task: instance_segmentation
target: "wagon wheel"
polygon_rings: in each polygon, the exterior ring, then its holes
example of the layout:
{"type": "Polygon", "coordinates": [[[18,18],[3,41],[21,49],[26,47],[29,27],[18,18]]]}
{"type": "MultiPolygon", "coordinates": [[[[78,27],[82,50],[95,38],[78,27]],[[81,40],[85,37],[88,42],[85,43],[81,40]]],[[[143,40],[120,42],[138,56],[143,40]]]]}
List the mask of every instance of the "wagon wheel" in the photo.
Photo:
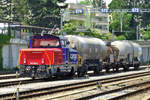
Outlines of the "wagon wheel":
{"type": "Polygon", "coordinates": [[[129,65],[123,65],[124,71],[128,71],[129,69],[129,65]]]}
{"type": "Polygon", "coordinates": [[[117,69],[114,71],[118,72],[119,70],[119,66],[117,64],[115,69],[117,69]]]}
{"type": "Polygon", "coordinates": [[[94,70],[94,74],[99,74],[100,72],[100,66],[96,66],[94,70]]]}
{"type": "Polygon", "coordinates": [[[134,67],[135,70],[138,70],[139,68],[139,64],[135,64],[134,67]]]}
{"type": "Polygon", "coordinates": [[[77,68],[77,76],[80,77],[81,76],[81,72],[80,69],[82,68],[77,68]]]}
{"type": "Polygon", "coordinates": [[[99,62],[98,66],[95,67],[94,74],[100,74],[100,71],[102,71],[102,64],[100,63],[99,62]]]}
{"type": "Polygon", "coordinates": [[[106,65],[105,69],[107,73],[110,71],[110,66],[108,65],[106,65]]]}
{"type": "Polygon", "coordinates": [[[78,77],[82,77],[82,76],[86,75],[88,70],[86,66],[83,66],[77,69],[77,71],[78,77]]]}

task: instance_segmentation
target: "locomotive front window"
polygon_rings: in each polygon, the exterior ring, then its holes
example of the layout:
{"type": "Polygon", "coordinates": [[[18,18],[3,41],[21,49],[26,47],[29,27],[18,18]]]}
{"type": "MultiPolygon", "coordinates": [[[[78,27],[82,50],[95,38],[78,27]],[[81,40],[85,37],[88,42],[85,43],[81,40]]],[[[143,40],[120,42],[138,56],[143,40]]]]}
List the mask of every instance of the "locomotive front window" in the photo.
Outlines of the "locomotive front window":
{"type": "Polygon", "coordinates": [[[41,48],[42,46],[42,48],[55,47],[59,47],[60,45],[59,40],[55,39],[34,39],[32,45],[33,48],[41,48]]]}

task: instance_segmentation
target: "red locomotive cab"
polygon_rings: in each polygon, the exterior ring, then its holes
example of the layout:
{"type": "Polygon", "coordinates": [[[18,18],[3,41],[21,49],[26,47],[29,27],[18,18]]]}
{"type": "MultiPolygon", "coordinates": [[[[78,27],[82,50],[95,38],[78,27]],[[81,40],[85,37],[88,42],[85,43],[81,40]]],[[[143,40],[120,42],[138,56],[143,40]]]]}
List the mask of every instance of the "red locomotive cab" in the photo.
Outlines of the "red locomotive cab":
{"type": "Polygon", "coordinates": [[[60,49],[46,49],[35,48],[31,49],[24,49],[20,50],[20,65],[51,65],[62,64],[62,59],[61,54],[62,56],[62,50],[60,49]],[[59,56],[56,55],[61,55],[59,56]]]}
{"type": "Polygon", "coordinates": [[[50,67],[59,66],[57,65],[63,64],[63,59],[62,50],[59,38],[55,36],[50,35],[46,35],[42,36],[40,35],[36,35],[32,37],[31,36],[29,48],[25,49],[21,49],[20,52],[20,64],[21,68],[20,69],[21,73],[26,74],[28,75],[22,75],[25,76],[32,76],[36,77],[38,75],[43,75],[40,73],[44,72],[44,78],[46,74],[50,69],[50,67]]]}

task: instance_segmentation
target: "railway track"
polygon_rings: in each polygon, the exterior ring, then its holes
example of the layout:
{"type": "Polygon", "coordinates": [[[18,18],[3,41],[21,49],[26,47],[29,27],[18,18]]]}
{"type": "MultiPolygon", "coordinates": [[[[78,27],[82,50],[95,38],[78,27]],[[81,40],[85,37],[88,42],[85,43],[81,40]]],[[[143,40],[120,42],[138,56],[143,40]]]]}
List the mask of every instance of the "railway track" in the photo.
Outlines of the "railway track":
{"type": "Polygon", "coordinates": [[[11,74],[15,74],[17,72],[15,71],[9,71],[11,72],[3,71],[4,70],[0,71],[0,75],[4,75],[11,74]]]}
{"type": "Polygon", "coordinates": [[[74,100],[84,100],[88,99],[93,100],[103,99],[106,100],[125,100],[121,98],[123,98],[127,97],[131,95],[137,94],[138,92],[142,92],[146,90],[149,90],[150,88],[150,80],[148,80],[146,81],[137,83],[123,86],[124,87],[120,87],[113,89],[112,89],[102,92],[98,92],[94,94],[86,96],[80,97],[74,100]]]}
{"type": "Polygon", "coordinates": [[[40,82],[44,82],[44,80],[39,79],[33,80],[31,79],[19,80],[20,79],[13,81],[5,81],[7,82],[3,81],[5,82],[0,82],[0,88],[3,87],[11,86],[16,85],[18,85],[20,82],[20,85],[25,84],[35,83],[40,82]]]}
{"type": "MultiPolygon", "coordinates": [[[[121,99],[125,97],[129,97],[128,96],[136,94],[150,89],[150,81],[146,81],[148,82],[145,82],[137,84],[130,86],[126,86],[126,88],[123,88],[122,91],[127,89],[128,88],[132,89],[133,87],[133,91],[131,91],[127,93],[120,95],[119,94],[114,97],[113,97],[107,100],[117,100],[121,99]],[[139,87],[140,87],[140,88],[139,89],[139,87]]],[[[116,92],[121,91],[119,90],[116,89],[116,90],[113,91],[116,92]]],[[[149,99],[148,98],[148,100],[149,100],[149,99]]]]}
{"type": "MultiPolygon", "coordinates": [[[[19,82],[21,82],[21,85],[24,84],[34,83],[39,82],[43,82],[45,81],[41,79],[35,80],[33,81],[32,79],[20,80],[18,78],[18,80],[3,81],[0,82],[0,88],[3,87],[9,86],[18,85],[19,82]]],[[[16,76],[16,74],[9,74],[5,75],[0,75],[0,79],[2,80],[3,79],[7,79],[16,78],[17,79],[16,76]]],[[[63,80],[68,79],[70,78],[68,77],[64,77],[66,78],[63,78],[63,80]]],[[[146,67],[142,67],[140,70],[145,68],[146,67]]],[[[89,75],[92,76],[98,76],[96,75],[89,75]]],[[[55,79],[53,80],[57,80],[58,79],[55,79]]],[[[60,79],[58,80],[62,80],[62,79],[60,79]]],[[[104,73],[103,72],[103,74],[104,74],[104,73]]]]}
{"type": "Polygon", "coordinates": [[[16,74],[3,74],[5,75],[0,75],[0,80],[7,79],[16,78],[16,74]]]}
{"type": "MultiPolygon", "coordinates": [[[[34,97],[34,98],[38,97],[37,99],[38,99],[40,95],[41,97],[42,95],[42,99],[46,97],[43,97],[44,96],[48,95],[48,99],[56,99],[65,97],[71,95],[80,93],[81,91],[79,92],[76,92],[72,94],[65,95],[64,92],[70,91],[78,89],[78,90],[82,90],[82,88],[92,87],[92,90],[91,88],[90,91],[97,88],[98,85],[99,87],[99,81],[101,85],[102,84],[109,84],[113,82],[115,82],[127,80],[139,77],[143,77],[150,76],[150,72],[143,72],[136,74],[125,75],[114,77],[103,79],[90,80],[82,82],[75,83],[62,85],[50,87],[38,89],[24,91],[20,91],[19,96],[20,94],[20,99],[30,99],[34,97]],[[63,95],[59,95],[61,94],[63,93],[63,95]]],[[[4,94],[0,95],[0,98],[8,100],[13,99],[11,100],[15,100],[15,98],[16,98],[13,93],[7,93],[9,94],[4,94]]],[[[86,91],[83,91],[81,92],[89,91],[90,90],[85,90],[86,91]]],[[[80,99],[84,100],[85,99],[80,98],[80,99]]]]}

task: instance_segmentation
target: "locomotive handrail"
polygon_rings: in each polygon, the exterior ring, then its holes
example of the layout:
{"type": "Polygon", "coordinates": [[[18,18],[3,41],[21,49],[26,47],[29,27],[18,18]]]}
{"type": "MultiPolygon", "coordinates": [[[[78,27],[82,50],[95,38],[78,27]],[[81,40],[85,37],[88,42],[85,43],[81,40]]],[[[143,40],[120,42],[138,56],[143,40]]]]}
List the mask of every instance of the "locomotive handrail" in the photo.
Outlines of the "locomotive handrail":
{"type": "MultiPolygon", "coordinates": [[[[51,61],[46,51],[46,56],[47,56],[49,61],[49,65],[48,69],[52,68],[51,67],[51,61]]],[[[54,56],[53,57],[54,59],[54,56]]]]}

